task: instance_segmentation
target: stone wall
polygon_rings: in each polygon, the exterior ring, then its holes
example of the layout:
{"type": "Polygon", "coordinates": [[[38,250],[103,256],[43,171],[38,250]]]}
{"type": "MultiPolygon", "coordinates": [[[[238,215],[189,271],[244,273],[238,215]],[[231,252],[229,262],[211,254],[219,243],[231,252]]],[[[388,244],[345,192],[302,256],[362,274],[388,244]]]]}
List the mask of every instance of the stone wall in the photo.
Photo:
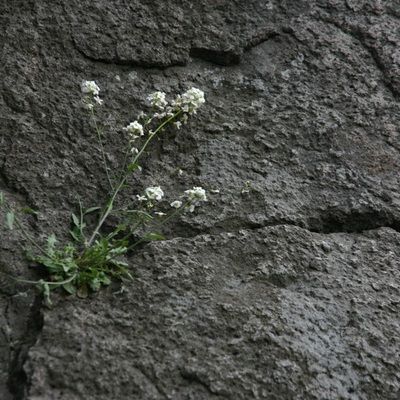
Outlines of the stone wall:
{"type": "MultiPolygon", "coordinates": [[[[134,281],[121,287],[118,282],[84,300],[57,291],[53,308],[46,308],[34,288],[1,278],[0,398],[5,400],[206,399],[255,399],[376,400],[400,398],[400,283],[400,196],[398,170],[400,158],[400,6],[397,0],[248,0],[167,0],[154,2],[143,0],[13,0],[0,3],[0,189],[15,207],[30,206],[38,212],[27,220],[27,229],[40,238],[52,231],[62,240],[68,237],[69,217],[76,209],[79,196],[90,206],[99,204],[108,191],[95,136],[81,101],[80,85],[83,80],[96,80],[105,103],[100,116],[107,128],[107,156],[111,165],[118,166],[124,144],[122,129],[143,109],[148,94],[158,89],[172,95],[194,86],[204,90],[207,104],[184,129],[167,131],[151,148],[134,183],[140,192],[147,185],[160,184],[172,199],[194,184],[207,189],[210,200],[194,213],[183,214],[165,228],[166,241],[149,244],[128,259],[134,281]]],[[[0,271],[18,278],[38,279],[38,268],[32,268],[21,250],[21,235],[7,230],[3,217],[0,221],[0,271]]],[[[126,200],[138,192],[125,192],[126,200]]]]}

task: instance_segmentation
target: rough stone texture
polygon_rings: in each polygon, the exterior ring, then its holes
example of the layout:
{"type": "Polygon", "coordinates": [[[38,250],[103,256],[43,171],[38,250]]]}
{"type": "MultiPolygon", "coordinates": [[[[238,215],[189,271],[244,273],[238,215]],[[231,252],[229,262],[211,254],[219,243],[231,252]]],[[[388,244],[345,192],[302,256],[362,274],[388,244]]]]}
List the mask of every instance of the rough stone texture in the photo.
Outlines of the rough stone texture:
{"type": "MultiPolygon", "coordinates": [[[[182,215],[165,230],[169,240],[147,246],[128,260],[136,281],[122,288],[117,284],[83,301],[58,293],[53,309],[45,309],[35,291],[4,279],[1,284],[0,375],[0,398],[5,400],[72,399],[389,399],[400,399],[399,276],[400,185],[397,172],[400,160],[400,6],[397,0],[233,1],[224,0],[106,1],[17,0],[0,3],[0,189],[15,206],[29,205],[39,213],[26,221],[28,229],[40,238],[53,230],[60,239],[67,239],[69,214],[76,211],[78,195],[89,205],[99,204],[107,189],[94,134],[80,99],[80,81],[91,78],[99,83],[105,103],[101,116],[110,134],[106,144],[110,163],[117,166],[124,140],[121,130],[144,106],[147,94],[157,89],[173,94],[194,86],[206,91],[207,104],[185,130],[169,132],[154,145],[135,181],[139,191],[148,184],[160,183],[172,199],[192,185],[221,190],[194,214],[182,215]],[[249,194],[241,194],[247,180],[251,186],[249,194]]],[[[38,278],[21,253],[19,233],[11,234],[0,219],[0,270],[20,277],[38,278]]]]}

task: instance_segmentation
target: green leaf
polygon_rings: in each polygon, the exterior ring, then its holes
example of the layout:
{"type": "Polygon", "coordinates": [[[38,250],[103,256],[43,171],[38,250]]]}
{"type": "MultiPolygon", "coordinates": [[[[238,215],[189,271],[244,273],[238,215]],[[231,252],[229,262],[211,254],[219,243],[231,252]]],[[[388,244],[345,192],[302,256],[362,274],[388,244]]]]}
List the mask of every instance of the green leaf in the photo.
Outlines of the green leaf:
{"type": "Polygon", "coordinates": [[[165,240],[165,237],[164,236],[152,233],[151,233],[145,237],[147,238],[145,239],[156,240],[165,240]]]}
{"type": "Polygon", "coordinates": [[[14,230],[13,229],[15,218],[15,214],[12,212],[8,212],[7,215],[7,223],[10,230],[14,230]]]}
{"type": "Polygon", "coordinates": [[[99,279],[102,284],[106,286],[110,285],[111,283],[111,281],[104,273],[100,273],[99,275],[99,279]]]}
{"type": "Polygon", "coordinates": [[[75,226],[80,227],[80,221],[77,216],[73,213],[72,212],[71,217],[73,222],[75,226]]]}
{"type": "Polygon", "coordinates": [[[98,210],[102,208],[100,207],[91,207],[87,209],[83,214],[84,215],[86,215],[87,214],[98,210]]]}
{"type": "Polygon", "coordinates": [[[20,209],[20,212],[22,212],[36,214],[36,213],[32,208],[28,207],[24,207],[20,209]]]}
{"type": "Polygon", "coordinates": [[[131,173],[133,171],[137,168],[139,167],[139,165],[135,163],[133,163],[130,165],[129,166],[127,170],[127,174],[131,173]]]}
{"type": "Polygon", "coordinates": [[[43,281],[44,280],[40,280],[39,282],[38,280],[38,285],[37,285],[42,292],[44,296],[45,302],[47,306],[51,306],[52,304],[52,302],[50,298],[50,288],[48,283],[43,281]]]}
{"type": "Polygon", "coordinates": [[[53,253],[54,251],[55,244],[57,241],[56,236],[54,234],[50,234],[52,235],[49,235],[47,240],[48,246],[47,244],[47,249],[49,253],[53,253]]]}
{"type": "Polygon", "coordinates": [[[62,285],[62,286],[64,289],[65,290],[70,294],[75,294],[77,289],[76,288],[72,282],[69,282],[62,285]]]}
{"type": "Polygon", "coordinates": [[[80,236],[79,232],[73,231],[75,230],[70,230],[70,234],[75,241],[79,241],[80,240],[80,236]]]}
{"type": "Polygon", "coordinates": [[[44,256],[42,257],[37,257],[34,261],[39,262],[37,263],[41,264],[47,268],[49,272],[53,273],[57,273],[62,272],[62,266],[51,258],[49,257],[44,256]]]}
{"type": "Polygon", "coordinates": [[[4,197],[3,192],[0,192],[0,206],[3,206],[4,204],[4,197]]]}
{"type": "Polygon", "coordinates": [[[101,286],[101,283],[99,279],[97,278],[92,278],[88,283],[92,291],[96,292],[96,291],[100,290],[101,286]]]}

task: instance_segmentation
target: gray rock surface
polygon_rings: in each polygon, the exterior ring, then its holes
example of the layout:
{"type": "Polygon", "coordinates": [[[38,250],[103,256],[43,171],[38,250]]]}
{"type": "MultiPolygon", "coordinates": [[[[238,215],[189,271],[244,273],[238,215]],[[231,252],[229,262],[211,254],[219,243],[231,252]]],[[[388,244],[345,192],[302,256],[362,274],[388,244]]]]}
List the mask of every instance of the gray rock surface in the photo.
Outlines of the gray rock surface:
{"type": "MultiPolygon", "coordinates": [[[[122,287],[117,283],[85,300],[57,293],[53,309],[45,308],[35,290],[3,279],[0,288],[0,398],[5,400],[144,399],[256,399],[375,400],[400,398],[399,277],[400,188],[398,174],[400,142],[400,6],[397,0],[233,1],[222,0],[102,1],[19,0],[0,3],[0,189],[15,206],[29,206],[39,211],[35,218],[27,218],[27,228],[40,238],[52,231],[61,239],[67,239],[70,213],[76,211],[78,196],[89,205],[99,204],[108,191],[95,136],[80,99],[79,84],[86,79],[98,81],[105,104],[101,116],[108,130],[107,153],[110,163],[117,167],[125,140],[120,131],[144,108],[146,96],[156,89],[172,95],[194,86],[206,91],[206,105],[184,130],[167,132],[152,148],[136,178],[137,192],[125,192],[126,199],[152,184],[161,184],[171,200],[193,185],[220,191],[193,214],[183,214],[164,230],[169,240],[148,245],[128,259],[135,281],[122,287]],[[242,193],[247,181],[251,189],[242,193]]],[[[6,230],[4,219],[0,219],[0,270],[18,277],[38,279],[38,272],[30,267],[20,247],[21,237],[6,230]]]]}

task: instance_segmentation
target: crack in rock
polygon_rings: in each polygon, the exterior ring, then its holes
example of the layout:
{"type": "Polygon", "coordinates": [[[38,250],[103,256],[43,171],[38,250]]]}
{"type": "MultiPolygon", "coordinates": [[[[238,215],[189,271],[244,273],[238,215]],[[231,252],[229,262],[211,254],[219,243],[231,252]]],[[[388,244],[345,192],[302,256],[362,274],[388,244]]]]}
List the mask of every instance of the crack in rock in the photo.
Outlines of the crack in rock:
{"type": "Polygon", "coordinates": [[[29,377],[24,368],[30,348],[35,344],[43,328],[44,323],[41,311],[42,299],[41,294],[34,297],[27,320],[26,329],[22,337],[22,341],[14,352],[14,356],[10,364],[8,375],[8,380],[7,384],[10,392],[13,396],[13,400],[26,400],[29,392],[30,381],[29,377]]]}
{"type": "Polygon", "coordinates": [[[355,212],[345,213],[341,210],[330,210],[315,217],[309,218],[308,223],[308,229],[312,232],[325,234],[336,233],[360,233],[364,231],[373,230],[381,228],[391,228],[400,233],[400,220],[395,218],[393,215],[386,213],[382,210],[371,210],[363,212],[355,212]]]}

